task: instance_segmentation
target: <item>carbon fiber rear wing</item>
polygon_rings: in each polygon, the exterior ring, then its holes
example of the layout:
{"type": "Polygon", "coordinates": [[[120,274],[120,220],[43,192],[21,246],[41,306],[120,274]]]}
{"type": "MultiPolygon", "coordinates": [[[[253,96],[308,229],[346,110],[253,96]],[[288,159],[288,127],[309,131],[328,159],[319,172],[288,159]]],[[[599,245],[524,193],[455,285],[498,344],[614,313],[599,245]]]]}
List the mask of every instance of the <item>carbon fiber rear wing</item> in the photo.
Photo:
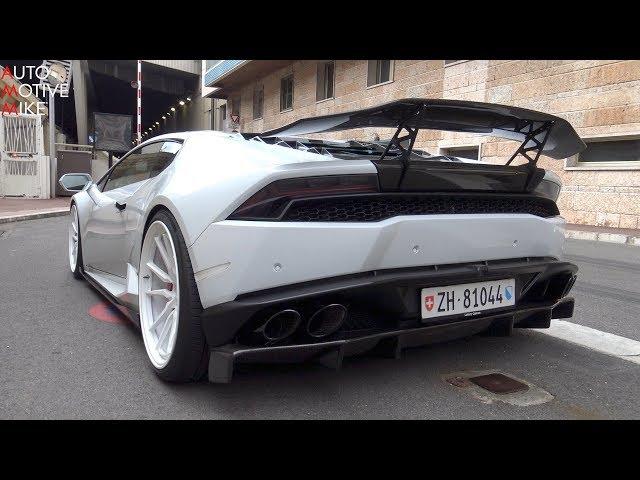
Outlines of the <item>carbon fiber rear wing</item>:
{"type": "MultiPolygon", "coordinates": [[[[557,159],[564,159],[583,150],[587,147],[570,124],[562,118],[533,110],[496,104],[457,100],[412,98],[399,100],[378,106],[360,110],[298,120],[288,125],[263,133],[260,137],[291,137],[318,133],[370,127],[387,128],[396,128],[395,134],[376,163],[377,167],[390,167],[396,170],[388,189],[401,189],[406,175],[410,169],[410,157],[418,130],[425,129],[476,133],[520,141],[521,145],[504,165],[509,166],[519,156],[526,160],[528,164],[519,166],[517,170],[523,174],[519,190],[530,191],[540,180],[544,173],[535,167],[541,154],[557,159]],[[391,166],[385,159],[392,150],[395,154],[391,166]]],[[[464,169],[469,168],[456,164],[452,169],[464,169]]],[[[514,173],[502,168],[502,172],[508,175],[514,173]]],[[[501,175],[494,167],[494,175],[501,175]]]]}

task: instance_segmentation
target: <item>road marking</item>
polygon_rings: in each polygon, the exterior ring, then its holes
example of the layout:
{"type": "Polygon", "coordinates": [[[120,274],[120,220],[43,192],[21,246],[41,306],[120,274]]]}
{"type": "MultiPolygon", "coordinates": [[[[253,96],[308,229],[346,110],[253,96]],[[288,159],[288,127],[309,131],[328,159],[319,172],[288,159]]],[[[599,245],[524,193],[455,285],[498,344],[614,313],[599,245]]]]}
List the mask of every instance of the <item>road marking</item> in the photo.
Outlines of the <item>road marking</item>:
{"type": "Polygon", "coordinates": [[[111,304],[103,301],[101,301],[90,307],[88,311],[89,315],[98,320],[103,322],[115,324],[126,324],[126,318],[123,314],[118,311],[118,309],[111,304]]]}
{"type": "Polygon", "coordinates": [[[585,326],[562,320],[552,320],[550,328],[546,329],[537,330],[538,332],[573,343],[603,353],[627,360],[635,363],[640,364],[640,341],[633,340],[628,338],[605,332],[585,326]]]}

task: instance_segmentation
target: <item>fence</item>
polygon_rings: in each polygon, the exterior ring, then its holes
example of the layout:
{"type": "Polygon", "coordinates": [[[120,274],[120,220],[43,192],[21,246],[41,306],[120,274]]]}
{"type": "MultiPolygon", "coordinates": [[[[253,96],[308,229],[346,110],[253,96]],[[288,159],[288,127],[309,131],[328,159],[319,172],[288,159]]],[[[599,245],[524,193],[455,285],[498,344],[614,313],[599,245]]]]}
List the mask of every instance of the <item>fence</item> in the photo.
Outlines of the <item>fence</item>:
{"type": "Polygon", "coordinates": [[[49,174],[49,157],[44,155],[44,146],[42,117],[38,115],[0,115],[0,196],[20,196],[46,198],[50,197],[49,174]]]}

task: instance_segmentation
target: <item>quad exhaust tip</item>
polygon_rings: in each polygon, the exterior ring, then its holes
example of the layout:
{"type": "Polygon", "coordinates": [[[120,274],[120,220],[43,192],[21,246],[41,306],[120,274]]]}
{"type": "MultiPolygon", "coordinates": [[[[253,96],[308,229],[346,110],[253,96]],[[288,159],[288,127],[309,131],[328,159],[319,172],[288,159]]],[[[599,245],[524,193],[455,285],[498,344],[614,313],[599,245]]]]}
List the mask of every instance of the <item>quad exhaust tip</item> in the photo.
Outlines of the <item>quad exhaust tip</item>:
{"type": "Polygon", "coordinates": [[[300,313],[292,309],[287,309],[277,312],[267,319],[267,320],[256,332],[261,333],[264,339],[268,343],[274,343],[283,340],[293,334],[298,327],[301,321],[301,317],[300,313]]]}
{"type": "Polygon", "coordinates": [[[306,330],[309,336],[316,338],[323,338],[336,332],[341,327],[345,320],[347,315],[347,309],[344,305],[338,304],[331,304],[323,307],[316,311],[309,319],[306,325],[306,330]]]}

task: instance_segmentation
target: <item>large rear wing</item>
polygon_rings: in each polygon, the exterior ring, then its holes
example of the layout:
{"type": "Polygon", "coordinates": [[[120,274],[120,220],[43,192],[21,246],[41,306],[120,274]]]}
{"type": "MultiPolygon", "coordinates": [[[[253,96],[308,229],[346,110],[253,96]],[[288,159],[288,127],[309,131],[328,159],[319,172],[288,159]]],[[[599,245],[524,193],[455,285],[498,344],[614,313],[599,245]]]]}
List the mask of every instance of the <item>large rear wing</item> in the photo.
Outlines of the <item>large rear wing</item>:
{"type": "Polygon", "coordinates": [[[544,142],[541,149],[543,154],[556,159],[566,158],[583,150],[586,146],[570,124],[560,117],[528,109],[488,103],[457,100],[412,98],[395,101],[371,108],[298,120],[288,125],[266,132],[260,136],[296,136],[366,127],[382,127],[412,129],[429,129],[464,132],[469,132],[506,138],[523,142],[527,140],[525,147],[533,147],[544,142]]]}
{"type": "MultiPolygon", "coordinates": [[[[410,168],[409,161],[417,133],[421,129],[426,129],[474,133],[520,141],[521,145],[507,161],[505,165],[510,165],[519,155],[528,161],[527,165],[518,165],[522,182],[517,182],[522,190],[531,190],[539,181],[544,172],[540,172],[535,166],[541,154],[557,159],[567,158],[584,150],[586,146],[571,125],[560,117],[528,109],[497,104],[459,100],[410,98],[395,101],[371,108],[298,120],[288,125],[263,133],[260,137],[289,137],[367,127],[396,128],[396,132],[376,164],[379,168],[391,150],[401,155],[394,155],[395,164],[403,165],[397,174],[399,187],[410,168]]],[[[514,175],[505,170],[503,175],[514,175]]]]}

